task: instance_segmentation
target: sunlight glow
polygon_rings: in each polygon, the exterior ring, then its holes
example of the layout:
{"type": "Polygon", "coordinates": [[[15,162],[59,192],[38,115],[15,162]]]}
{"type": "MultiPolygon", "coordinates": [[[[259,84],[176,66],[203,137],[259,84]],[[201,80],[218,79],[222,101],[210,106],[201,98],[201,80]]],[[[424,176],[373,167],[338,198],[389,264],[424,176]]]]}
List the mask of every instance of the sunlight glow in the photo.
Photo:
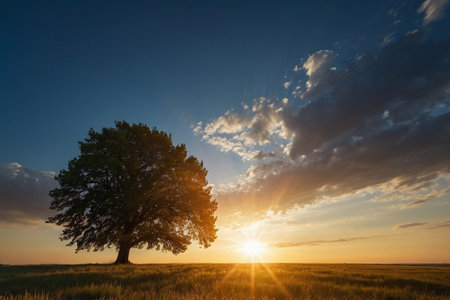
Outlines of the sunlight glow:
{"type": "Polygon", "coordinates": [[[251,257],[255,257],[260,255],[264,250],[265,249],[265,245],[260,242],[256,240],[248,240],[242,245],[242,249],[245,254],[251,257]]]}

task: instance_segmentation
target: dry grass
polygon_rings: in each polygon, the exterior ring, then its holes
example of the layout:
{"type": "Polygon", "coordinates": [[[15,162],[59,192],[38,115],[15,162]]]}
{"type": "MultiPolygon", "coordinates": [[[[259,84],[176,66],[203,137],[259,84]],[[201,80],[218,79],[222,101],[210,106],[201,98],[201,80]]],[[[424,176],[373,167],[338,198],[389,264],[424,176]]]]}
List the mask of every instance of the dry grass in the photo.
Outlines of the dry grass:
{"type": "Polygon", "coordinates": [[[23,266],[0,266],[0,299],[253,299],[450,299],[450,267],[446,266],[367,265],[294,264],[176,264],[172,265],[129,265],[125,266],[105,265],[88,265],[66,266],[61,265],[23,266]]]}

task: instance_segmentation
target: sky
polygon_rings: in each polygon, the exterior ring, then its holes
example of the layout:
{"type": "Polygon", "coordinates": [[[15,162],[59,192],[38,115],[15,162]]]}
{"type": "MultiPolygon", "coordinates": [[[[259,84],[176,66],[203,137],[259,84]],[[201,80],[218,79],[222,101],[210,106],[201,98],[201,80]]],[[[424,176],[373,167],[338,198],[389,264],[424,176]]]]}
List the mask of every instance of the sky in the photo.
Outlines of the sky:
{"type": "Polygon", "coordinates": [[[146,124],[172,134],[174,143],[186,145],[188,152],[204,162],[214,198],[218,201],[217,217],[218,237],[210,248],[204,249],[193,243],[185,253],[175,255],[153,250],[131,250],[130,260],[137,263],[244,262],[255,258],[242,250],[247,241],[258,241],[261,248],[258,259],[268,262],[371,263],[450,263],[450,44],[450,0],[415,1],[126,1],[0,1],[0,242],[0,264],[81,263],[113,262],[116,255],[114,249],[98,252],[77,252],[58,239],[62,228],[44,222],[50,216],[48,191],[58,186],[53,177],[80,151],[77,142],[86,138],[89,128],[113,127],[116,120],[146,124]]]}

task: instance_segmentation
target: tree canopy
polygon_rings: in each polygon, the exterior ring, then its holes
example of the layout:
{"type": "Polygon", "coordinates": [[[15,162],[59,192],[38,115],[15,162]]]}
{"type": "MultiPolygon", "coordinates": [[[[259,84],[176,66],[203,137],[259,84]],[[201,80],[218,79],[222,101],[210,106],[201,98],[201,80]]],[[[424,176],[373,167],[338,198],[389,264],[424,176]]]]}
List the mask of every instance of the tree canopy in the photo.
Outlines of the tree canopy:
{"type": "Polygon", "coordinates": [[[211,199],[210,188],[206,179],[207,171],[198,159],[188,155],[184,144],[174,146],[171,136],[155,128],[151,129],[143,124],[130,124],[121,120],[112,128],[103,128],[100,133],[90,129],[87,137],[80,143],[80,155],[69,161],[68,168],[60,171],[56,178],[60,186],[49,193],[52,198],[50,208],[58,212],[46,222],[64,226],[60,239],[69,241],[68,246],[76,245],[76,250],[92,250],[96,251],[111,247],[118,249],[117,263],[128,263],[130,248],[145,248],[169,251],[175,254],[185,251],[192,240],[197,240],[200,245],[207,247],[216,239],[215,217],[214,213],[217,207],[216,201],[211,199]]]}

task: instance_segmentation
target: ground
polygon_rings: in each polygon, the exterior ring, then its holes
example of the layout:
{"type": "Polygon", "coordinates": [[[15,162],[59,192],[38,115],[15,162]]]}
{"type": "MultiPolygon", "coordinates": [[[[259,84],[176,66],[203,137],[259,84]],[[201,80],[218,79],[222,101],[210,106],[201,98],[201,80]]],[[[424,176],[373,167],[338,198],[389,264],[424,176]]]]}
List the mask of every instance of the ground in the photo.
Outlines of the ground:
{"type": "Polygon", "coordinates": [[[0,266],[0,299],[450,299],[450,266],[425,265],[396,265],[302,264],[155,264],[153,265],[68,265],[0,266]]]}

